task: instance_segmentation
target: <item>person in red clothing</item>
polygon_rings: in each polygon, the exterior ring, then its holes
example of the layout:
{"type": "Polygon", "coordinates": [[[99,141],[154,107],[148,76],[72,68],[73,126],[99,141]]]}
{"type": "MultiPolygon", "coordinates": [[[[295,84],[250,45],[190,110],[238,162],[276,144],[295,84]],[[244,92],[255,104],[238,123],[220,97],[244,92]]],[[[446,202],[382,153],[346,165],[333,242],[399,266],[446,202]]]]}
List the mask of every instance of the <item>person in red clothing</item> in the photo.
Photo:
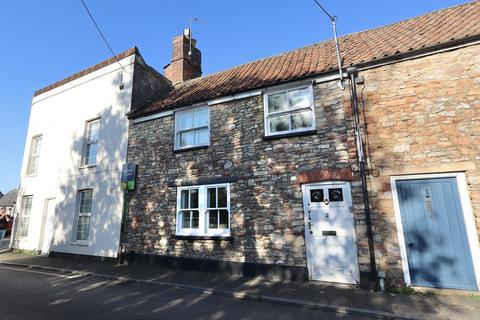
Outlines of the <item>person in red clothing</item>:
{"type": "Polygon", "coordinates": [[[7,225],[10,220],[9,216],[8,216],[5,208],[0,208],[0,241],[3,240],[4,237],[6,232],[7,226],[7,225]]]}

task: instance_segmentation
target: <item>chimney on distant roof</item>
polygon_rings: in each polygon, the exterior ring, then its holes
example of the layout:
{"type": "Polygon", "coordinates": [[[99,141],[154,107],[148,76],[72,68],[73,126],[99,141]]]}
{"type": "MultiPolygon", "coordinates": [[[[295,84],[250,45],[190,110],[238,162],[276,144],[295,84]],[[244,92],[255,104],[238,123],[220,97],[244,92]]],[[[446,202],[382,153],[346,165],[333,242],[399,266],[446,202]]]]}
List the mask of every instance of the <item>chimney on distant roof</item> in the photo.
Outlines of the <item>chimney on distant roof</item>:
{"type": "Polygon", "coordinates": [[[174,84],[175,84],[201,76],[201,54],[200,50],[196,48],[196,40],[191,37],[191,29],[185,29],[182,35],[177,36],[173,38],[173,44],[172,59],[170,63],[164,67],[164,75],[174,84]]]}

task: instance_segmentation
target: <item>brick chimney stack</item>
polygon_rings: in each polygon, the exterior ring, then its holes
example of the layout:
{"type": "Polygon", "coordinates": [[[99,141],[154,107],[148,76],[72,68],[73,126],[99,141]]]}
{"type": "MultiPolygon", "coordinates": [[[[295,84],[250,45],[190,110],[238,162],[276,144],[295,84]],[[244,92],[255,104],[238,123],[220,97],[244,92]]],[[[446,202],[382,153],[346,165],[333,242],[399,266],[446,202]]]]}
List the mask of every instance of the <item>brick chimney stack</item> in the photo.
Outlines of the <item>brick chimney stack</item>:
{"type": "Polygon", "coordinates": [[[164,75],[174,84],[175,84],[201,76],[201,54],[200,50],[196,48],[196,40],[192,38],[191,51],[190,50],[190,29],[185,29],[183,34],[173,38],[173,50],[171,63],[164,67],[164,75]]]}

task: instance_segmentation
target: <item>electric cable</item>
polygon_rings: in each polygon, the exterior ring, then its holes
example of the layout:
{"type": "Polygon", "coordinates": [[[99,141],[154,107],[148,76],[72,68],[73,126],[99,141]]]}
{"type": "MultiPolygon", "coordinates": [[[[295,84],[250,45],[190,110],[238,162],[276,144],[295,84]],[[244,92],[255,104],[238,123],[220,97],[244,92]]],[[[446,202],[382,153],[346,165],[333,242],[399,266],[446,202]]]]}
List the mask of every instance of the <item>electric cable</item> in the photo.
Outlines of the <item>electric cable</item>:
{"type": "Polygon", "coordinates": [[[106,38],[99,27],[90,11],[87,6],[84,0],[80,0],[84,7],[91,20],[102,38],[108,48],[112,54],[116,61],[120,66],[123,71],[124,69],[113,50],[108,42],[106,38]]]}

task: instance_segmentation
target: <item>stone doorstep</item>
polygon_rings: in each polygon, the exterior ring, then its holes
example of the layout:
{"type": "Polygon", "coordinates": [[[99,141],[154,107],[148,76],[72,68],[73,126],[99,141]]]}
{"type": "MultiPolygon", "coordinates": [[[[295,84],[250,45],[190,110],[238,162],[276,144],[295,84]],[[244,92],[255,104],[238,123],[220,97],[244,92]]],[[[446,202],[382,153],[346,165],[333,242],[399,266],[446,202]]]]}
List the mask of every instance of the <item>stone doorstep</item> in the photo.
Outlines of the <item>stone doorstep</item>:
{"type": "Polygon", "coordinates": [[[239,290],[235,291],[183,284],[152,279],[147,280],[109,274],[104,274],[92,272],[88,272],[56,267],[28,264],[17,262],[8,262],[0,261],[0,265],[32,269],[36,269],[66,273],[84,276],[88,276],[123,282],[128,282],[153,285],[158,285],[205,294],[214,294],[229,297],[234,299],[256,301],[282,305],[327,311],[339,314],[363,316],[380,319],[403,319],[407,320],[426,319],[440,319],[437,314],[431,316],[423,314],[417,316],[410,314],[412,309],[405,308],[403,315],[391,312],[380,311],[372,309],[345,306],[321,303],[305,300],[284,298],[267,295],[251,293],[239,290]]]}

